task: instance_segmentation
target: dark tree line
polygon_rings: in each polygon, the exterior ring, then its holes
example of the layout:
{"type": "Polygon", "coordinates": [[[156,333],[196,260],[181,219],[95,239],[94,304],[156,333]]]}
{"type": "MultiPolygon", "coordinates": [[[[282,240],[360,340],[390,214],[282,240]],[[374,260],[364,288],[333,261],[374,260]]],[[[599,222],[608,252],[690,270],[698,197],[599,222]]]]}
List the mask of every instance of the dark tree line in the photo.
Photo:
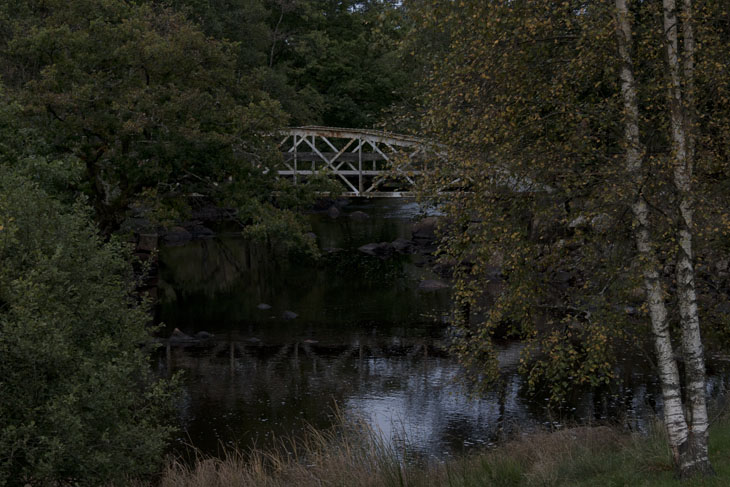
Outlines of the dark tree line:
{"type": "Polygon", "coordinates": [[[294,210],[309,203],[317,182],[295,188],[262,170],[280,158],[268,134],[288,124],[321,124],[372,127],[383,109],[398,97],[406,80],[393,53],[401,34],[395,2],[258,1],[7,0],[0,4],[0,398],[0,485],[97,485],[158,471],[170,429],[172,387],[153,378],[149,369],[150,331],[146,306],[133,294],[137,283],[120,229],[129,217],[144,218],[156,225],[178,221],[190,212],[192,195],[214,205],[233,207],[252,236],[281,239],[300,246],[308,243],[294,210]]]}

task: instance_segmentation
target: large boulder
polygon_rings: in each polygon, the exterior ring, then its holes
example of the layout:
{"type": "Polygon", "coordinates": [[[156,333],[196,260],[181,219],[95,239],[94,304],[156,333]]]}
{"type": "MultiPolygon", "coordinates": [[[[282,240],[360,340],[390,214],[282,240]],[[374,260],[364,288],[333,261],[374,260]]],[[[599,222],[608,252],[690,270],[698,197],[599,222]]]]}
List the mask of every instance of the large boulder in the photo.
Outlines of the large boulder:
{"type": "Polygon", "coordinates": [[[157,225],[152,224],[152,222],[145,218],[141,216],[127,218],[121,223],[120,228],[121,232],[142,233],[155,233],[157,229],[157,225]]]}

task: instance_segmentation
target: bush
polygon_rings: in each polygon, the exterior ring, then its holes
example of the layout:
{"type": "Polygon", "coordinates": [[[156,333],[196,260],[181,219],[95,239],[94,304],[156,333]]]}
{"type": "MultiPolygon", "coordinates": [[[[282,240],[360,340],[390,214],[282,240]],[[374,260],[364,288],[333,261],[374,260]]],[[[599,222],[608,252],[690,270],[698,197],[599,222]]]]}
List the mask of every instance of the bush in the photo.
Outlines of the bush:
{"type": "Polygon", "coordinates": [[[149,364],[149,318],[132,293],[134,289],[133,276],[121,242],[102,242],[85,204],[66,205],[48,194],[20,170],[0,165],[0,398],[0,485],[98,485],[156,471],[171,428],[164,423],[171,406],[169,385],[154,379],[149,364]]]}

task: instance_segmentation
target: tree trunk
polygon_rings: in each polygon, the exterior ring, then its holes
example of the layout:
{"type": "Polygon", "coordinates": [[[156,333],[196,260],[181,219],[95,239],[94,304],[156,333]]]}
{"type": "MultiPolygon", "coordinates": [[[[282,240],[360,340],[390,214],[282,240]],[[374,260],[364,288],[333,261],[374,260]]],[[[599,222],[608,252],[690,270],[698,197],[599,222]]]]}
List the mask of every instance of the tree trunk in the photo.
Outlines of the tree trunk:
{"type": "Polygon", "coordinates": [[[637,189],[637,195],[632,207],[634,218],[634,235],[639,257],[642,261],[644,286],[651,321],[659,375],[664,405],[664,418],[674,462],[680,469],[685,462],[689,434],[683,408],[678,367],[674,358],[668,323],[666,306],[656,257],[652,246],[648,206],[642,195],[642,167],[643,149],[639,136],[639,117],[636,87],[630,50],[632,39],[631,23],[625,0],[615,0],[617,24],[617,36],[619,55],[621,60],[620,73],[621,92],[624,106],[624,129],[625,165],[629,177],[637,189]]]}
{"type": "Polygon", "coordinates": [[[669,78],[669,105],[671,117],[672,149],[675,187],[677,191],[679,208],[677,223],[678,249],[676,271],[678,299],[682,340],[682,352],[685,363],[686,389],[688,401],[689,431],[689,446],[685,461],[680,467],[680,476],[688,476],[698,473],[704,474],[713,472],[708,456],[707,445],[708,420],[706,402],[704,353],[702,343],[696,297],[693,258],[693,207],[692,178],[695,140],[693,136],[694,114],[693,80],[694,74],[694,37],[691,20],[692,14],[691,0],[683,0],[682,9],[683,47],[681,68],[679,59],[678,22],[675,0],[663,0],[663,16],[669,78]],[[683,98],[682,81],[684,81],[684,101],[683,98]]]}
{"type": "Polygon", "coordinates": [[[272,34],[272,43],[270,51],[269,64],[269,68],[272,68],[274,63],[274,57],[276,45],[278,38],[279,34],[278,30],[283,19],[285,11],[283,3],[281,6],[281,10],[279,18],[272,34]]]}

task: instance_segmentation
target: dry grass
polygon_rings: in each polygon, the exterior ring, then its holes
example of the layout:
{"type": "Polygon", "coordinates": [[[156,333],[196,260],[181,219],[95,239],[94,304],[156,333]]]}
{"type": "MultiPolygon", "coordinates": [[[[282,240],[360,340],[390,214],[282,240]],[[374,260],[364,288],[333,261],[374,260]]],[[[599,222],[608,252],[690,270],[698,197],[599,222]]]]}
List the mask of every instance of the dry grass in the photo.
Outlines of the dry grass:
{"type": "Polygon", "coordinates": [[[710,454],[718,476],[681,483],[674,478],[664,428],[658,423],[649,436],[631,435],[610,427],[576,427],[553,432],[524,433],[495,449],[478,452],[445,462],[426,465],[404,460],[409,456],[363,422],[341,420],[338,426],[326,431],[311,429],[299,440],[281,440],[278,447],[268,450],[255,449],[246,453],[231,451],[225,459],[200,457],[192,466],[173,461],[169,463],[158,484],[164,487],[223,487],[236,486],[279,487],[340,486],[344,487],[397,486],[419,487],[536,486],[649,486],[716,487],[730,485],[730,420],[724,418],[711,428],[710,454]]]}
{"type": "Polygon", "coordinates": [[[565,477],[565,465],[577,465],[586,458],[604,457],[606,452],[622,451],[632,442],[631,437],[611,428],[605,427],[579,427],[550,432],[543,432],[524,434],[492,451],[478,453],[468,457],[444,464],[434,469],[434,482],[428,485],[470,486],[475,485],[504,486],[542,486],[561,485],[565,477]]]}
{"type": "Polygon", "coordinates": [[[360,421],[345,423],[326,431],[310,428],[302,438],[280,440],[278,447],[268,450],[253,450],[247,454],[236,451],[229,452],[224,459],[199,458],[192,468],[179,462],[172,462],[165,471],[161,483],[164,487],[180,486],[187,487],[260,486],[272,487],[285,486],[341,486],[364,487],[382,485],[405,485],[402,480],[406,468],[399,455],[382,436],[360,421]]]}
{"type": "Polygon", "coordinates": [[[631,439],[608,427],[579,427],[556,432],[534,433],[520,437],[495,450],[481,453],[448,462],[423,466],[404,461],[405,452],[395,450],[391,443],[362,422],[344,422],[339,426],[324,432],[312,428],[302,439],[281,441],[278,447],[267,451],[254,450],[247,454],[231,451],[225,459],[199,458],[192,467],[175,461],[170,463],[163,475],[161,486],[201,487],[246,486],[278,487],[291,486],[333,486],[362,487],[379,486],[508,485],[556,485],[561,474],[561,465],[580,456],[597,454],[609,448],[616,450],[624,447],[631,439]]]}
{"type": "Polygon", "coordinates": [[[231,451],[222,459],[201,456],[191,465],[172,460],[155,486],[172,487],[218,487],[241,486],[264,487],[320,487],[324,486],[361,487],[380,486],[397,487],[558,486],[592,487],[596,486],[717,487],[730,485],[730,415],[724,414],[710,428],[710,456],[718,476],[679,482],[674,476],[664,428],[658,422],[648,436],[632,435],[610,427],[577,427],[551,432],[523,433],[494,449],[481,451],[444,462],[425,465],[409,460],[406,452],[361,421],[344,421],[341,416],[338,425],[326,431],[313,428],[297,440],[285,439],[279,442],[278,447],[267,450],[254,449],[249,452],[231,451]]]}

